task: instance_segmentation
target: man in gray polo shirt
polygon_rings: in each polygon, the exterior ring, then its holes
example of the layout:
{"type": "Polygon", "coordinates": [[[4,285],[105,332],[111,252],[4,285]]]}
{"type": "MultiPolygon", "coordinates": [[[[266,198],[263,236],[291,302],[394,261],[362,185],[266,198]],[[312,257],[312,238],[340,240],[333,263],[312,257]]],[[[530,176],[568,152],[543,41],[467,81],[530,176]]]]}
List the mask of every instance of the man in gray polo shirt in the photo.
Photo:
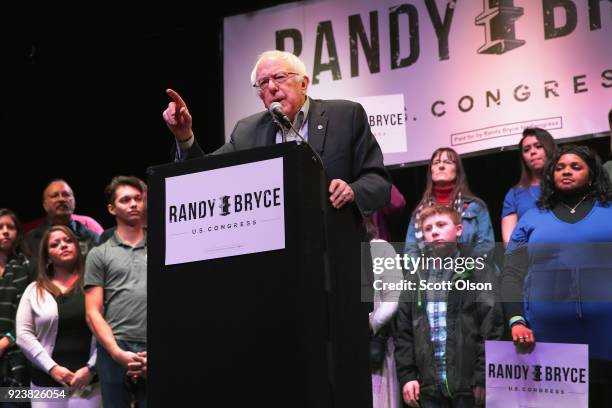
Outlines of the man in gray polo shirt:
{"type": "Polygon", "coordinates": [[[87,321],[98,342],[97,369],[101,386],[104,407],[129,407],[134,398],[138,407],[146,407],[145,379],[138,375],[127,377],[127,368],[131,369],[130,375],[146,355],[146,309],[147,305],[146,290],[147,283],[146,268],[146,259],[147,251],[146,242],[143,182],[136,177],[116,176],[106,188],[107,204],[108,211],[116,218],[117,227],[114,235],[101,245],[91,250],[87,258],[84,282],[85,289],[87,321]]]}

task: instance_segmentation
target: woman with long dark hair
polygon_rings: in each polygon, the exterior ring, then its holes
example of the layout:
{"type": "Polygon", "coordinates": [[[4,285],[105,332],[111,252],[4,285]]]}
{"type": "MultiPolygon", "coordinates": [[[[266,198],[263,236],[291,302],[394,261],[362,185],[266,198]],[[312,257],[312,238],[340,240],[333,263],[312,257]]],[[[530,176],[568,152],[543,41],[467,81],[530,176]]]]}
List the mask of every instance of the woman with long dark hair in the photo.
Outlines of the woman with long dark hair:
{"type": "Polygon", "coordinates": [[[561,148],[551,159],[545,170],[541,186],[541,195],[536,208],[525,213],[514,230],[507,248],[505,264],[500,283],[506,319],[511,328],[513,342],[523,346],[532,346],[536,341],[577,344],[589,344],[590,407],[606,406],[612,398],[612,274],[612,258],[610,254],[612,239],[612,186],[597,155],[584,146],[569,145],[561,148]]]}
{"type": "Polygon", "coordinates": [[[553,138],[546,130],[539,128],[526,128],[518,145],[521,168],[521,174],[519,182],[509,190],[505,197],[502,212],[501,228],[503,241],[506,245],[518,221],[527,210],[536,207],[536,202],[540,196],[540,183],[544,169],[550,157],[556,152],[557,148],[553,138]]]}
{"type": "Polygon", "coordinates": [[[33,365],[31,375],[32,388],[51,387],[71,387],[76,393],[69,398],[50,402],[40,401],[31,403],[33,408],[76,408],[95,408],[100,406],[101,398],[98,384],[92,384],[95,374],[96,351],[94,339],[86,323],[83,287],[84,258],[78,246],[78,239],[68,227],[58,225],[50,228],[43,235],[40,246],[38,274],[36,280],[27,287],[23,295],[17,311],[17,342],[33,365]]]}
{"type": "Polygon", "coordinates": [[[405,250],[406,254],[417,257],[424,253],[425,245],[419,221],[422,209],[435,205],[445,205],[451,207],[461,215],[463,231],[459,241],[472,256],[488,257],[491,263],[493,261],[491,255],[494,248],[494,235],[491,221],[486,204],[479,198],[474,195],[469,188],[466,175],[461,158],[456,151],[451,148],[446,147],[435,150],[430,159],[427,172],[426,189],[416,209],[413,213],[408,227],[405,250]]]}
{"type": "MultiPolygon", "coordinates": [[[[22,352],[16,345],[15,316],[15,311],[23,292],[29,281],[28,278],[30,265],[27,255],[27,248],[25,244],[23,230],[20,222],[14,212],[8,209],[0,209],[0,387],[25,387],[29,385],[26,369],[26,362],[22,352]]],[[[0,402],[0,407],[11,407],[16,405],[0,402]]]]}

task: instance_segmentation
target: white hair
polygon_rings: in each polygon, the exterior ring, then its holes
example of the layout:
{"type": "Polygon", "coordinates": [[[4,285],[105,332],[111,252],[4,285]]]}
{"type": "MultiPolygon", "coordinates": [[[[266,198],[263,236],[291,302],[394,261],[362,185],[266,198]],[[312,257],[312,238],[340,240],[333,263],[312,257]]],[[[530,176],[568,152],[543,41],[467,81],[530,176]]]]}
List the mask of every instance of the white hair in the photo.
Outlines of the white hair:
{"type": "Polygon", "coordinates": [[[287,61],[290,65],[292,70],[297,73],[301,77],[308,77],[305,65],[303,61],[299,58],[293,54],[285,51],[274,50],[270,50],[264,52],[260,54],[255,64],[251,73],[251,84],[255,84],[256,78],[257,69],[260,63],[265,60],[282,60],[287,61]]]}

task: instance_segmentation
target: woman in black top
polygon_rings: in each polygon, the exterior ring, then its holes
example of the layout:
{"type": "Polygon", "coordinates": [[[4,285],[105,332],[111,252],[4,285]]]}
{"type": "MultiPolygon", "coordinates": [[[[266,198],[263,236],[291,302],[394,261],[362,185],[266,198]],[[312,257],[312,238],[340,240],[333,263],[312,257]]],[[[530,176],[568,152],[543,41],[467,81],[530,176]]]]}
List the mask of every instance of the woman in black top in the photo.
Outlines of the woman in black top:
{"type": "Polygon", "coordinates": [[[32,402],[32,408],[43,408],[73,407],[94,408],[100,406],[101,398],[98,384],[91,384],[95,376],[95,342],[85,320],[84,296],[82,286],[84,263],[77,239],[70,229],[64,226],[53,226],[45,233],[41,242],[38,274],[37,279],[26,288],[17,312],[17,342],[33,365],[31,377],[33,388],[42,387],[72,387],[75,391],[75,395],[60,402],[32,402]]]}

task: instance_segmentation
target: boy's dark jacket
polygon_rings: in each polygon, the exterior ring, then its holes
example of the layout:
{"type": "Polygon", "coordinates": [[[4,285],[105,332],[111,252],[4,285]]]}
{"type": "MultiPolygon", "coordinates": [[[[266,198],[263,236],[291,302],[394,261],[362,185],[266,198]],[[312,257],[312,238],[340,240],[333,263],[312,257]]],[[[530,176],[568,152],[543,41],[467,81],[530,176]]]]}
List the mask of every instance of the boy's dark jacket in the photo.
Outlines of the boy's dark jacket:
{"type": "MultiPolygon", "coordinates": [[[[447,384],[440,384],[436,370],[436,363],[430,335],[430,327],[426,310],[426,293],[418,290],[410,291],[406,290],[402,294],[397,314],[397,331],[395,339],[395,357],[400,387],[413,380],[418,380],[421,393],[428,395],[439,395],[439,385],[446,387],[451,396],[472,395],[474,385],[485,385],[484,369],[485,369],[484,341],[501,339],[503,332],[503,319],[500,305],[495,295],[496,277],[489,267],[480,270],[474,269],[461,274],[453,273],[452,281],[465,280],[475,283],[491,283],[494,291],[458,290],[449,290],[448,297],[446,324],[447,335],[446,348],[446,358],[447,384]]],[[[409,278],[416,281],[417,287],[420,280],[428,280],[428,271],[420,270],[409,278]]]]}

